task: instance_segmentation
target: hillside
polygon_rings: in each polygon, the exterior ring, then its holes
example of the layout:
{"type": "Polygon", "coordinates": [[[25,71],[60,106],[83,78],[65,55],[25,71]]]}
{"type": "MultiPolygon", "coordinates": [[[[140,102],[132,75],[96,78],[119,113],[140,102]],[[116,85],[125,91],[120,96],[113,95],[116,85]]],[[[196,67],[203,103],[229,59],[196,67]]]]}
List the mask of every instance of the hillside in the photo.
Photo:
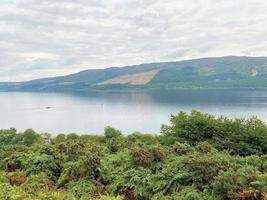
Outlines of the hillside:
{"type": "Polygon", "coordinates": [[[40,79],[25,82],[9,83],[0,83],[0,91],[82,91],[99,90],[122,89],[197,89],[218,89],[239,88],[262,89],[267,89],[267,57],[248,57],[228,56],[224,57],[205,58],[174,62],[153,63],[122,67],[115,67],[104,69],[85,70],[71,75],[56,77],[40,79]]]}

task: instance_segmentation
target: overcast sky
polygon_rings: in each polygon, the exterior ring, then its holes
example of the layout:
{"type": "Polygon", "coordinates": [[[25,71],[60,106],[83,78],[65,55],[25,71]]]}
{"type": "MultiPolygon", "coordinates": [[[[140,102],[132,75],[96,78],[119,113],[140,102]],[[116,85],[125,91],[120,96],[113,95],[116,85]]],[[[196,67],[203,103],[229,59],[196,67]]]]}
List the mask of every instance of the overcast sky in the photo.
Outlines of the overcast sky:
{"type": "Polygon", "coordinates": [[[267,56],[267,1],[263,0],[127,0],[6,0],[0,0],[0,81],[14,81],[27,80],[35,78],[67,74],[85,69],[128,65],[152,62],[170,61],[211,56],[236,55],[261,56],[267,56]]]}

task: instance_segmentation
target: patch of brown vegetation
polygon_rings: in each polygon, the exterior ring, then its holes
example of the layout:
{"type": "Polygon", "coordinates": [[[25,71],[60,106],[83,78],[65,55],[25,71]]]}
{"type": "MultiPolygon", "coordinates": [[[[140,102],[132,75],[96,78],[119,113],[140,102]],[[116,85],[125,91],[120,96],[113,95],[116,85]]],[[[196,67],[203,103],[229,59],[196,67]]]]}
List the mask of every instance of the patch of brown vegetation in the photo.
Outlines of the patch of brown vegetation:
{"type": "Polygon", "coordinates": [[[243,191],[238,193],[232,196],[231,200],[266,200],[265,195],[264,193],[257,190],[245,190],[243,191]]]}
{"type": "Polygon", "coordinates": [[[123,192],[124,198],[124,200],[137,200],[137,199],[134,192],[131,188],[126,188],[121,192],[123,192]]]}
{"type": "Polygon", "coordinates": [[[9,179],[11,185],[14,186],[19,186],[26,182],[27,181],[27,177],[22,175],[13,175],[15,176],[11,176],[9,179]]]}
{"type": "Polygon", "coordinates": [[[119,84],[125,84],[140,85],[144,85],[150,82],[155,76],[159,71],[160,70],[152,70],[150,71],[140,73],[124,75],[113,78],[100,83],[97,85],[119,84]]]}

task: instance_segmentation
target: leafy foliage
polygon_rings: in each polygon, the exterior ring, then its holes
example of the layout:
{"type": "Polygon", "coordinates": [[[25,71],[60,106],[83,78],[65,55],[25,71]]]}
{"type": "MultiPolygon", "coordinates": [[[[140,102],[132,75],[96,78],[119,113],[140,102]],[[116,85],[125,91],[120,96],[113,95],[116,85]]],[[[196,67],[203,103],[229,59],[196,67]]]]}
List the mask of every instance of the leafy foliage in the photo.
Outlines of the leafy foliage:
{"type": "Polygon", "coordinates": [[[222,117],[217,118],[211,115],[201,113],[193,110],[191,114],[181,113],[171,117],[171,125],[163,125],[161,135],[153,135],[137,133],[125,136],[119,131],[111,127],[107,127],[103,136],[92,135],[62,134],[52,138],[48,133],[40,135],[29,129],[22,133],[17,133],[16,129],[0,130],[0,199],[7,200],[26,200],[30,199],[51,200],[86,200],[90,199],[109,200],[209,200],[250,200],[266,198],[267,186],[267,126],[261,121],[254,117],[248,120],[240,119],[229,119],[222,117]]]}
{"type": "Polygon", "coordinates": [[[258,118],[254,117],[248,120],[240,119],[229,119],[222,117],[216,118],[213,116],[208,114],[204,114],[197,111],[193,110],[191,114],[187,114],[183,112],[180,113],[176,116],[171,116],[171,125],[162,125],[162,133],[165,135],[175,137],[179,141],[187,142],[192,145],[195,145],[200,142],[207,141],[212,144],[219,150],[226,150],[233,154],[245,155],[260,154],[267,154],[267,129],[265,124],[261,121],[258,118]]]}

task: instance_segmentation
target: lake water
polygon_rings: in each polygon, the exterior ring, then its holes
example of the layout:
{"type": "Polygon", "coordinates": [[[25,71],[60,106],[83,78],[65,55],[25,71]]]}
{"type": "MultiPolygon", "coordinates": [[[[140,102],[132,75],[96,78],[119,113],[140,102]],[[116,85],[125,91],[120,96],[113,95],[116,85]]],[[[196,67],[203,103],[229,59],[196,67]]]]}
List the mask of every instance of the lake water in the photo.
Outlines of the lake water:
{"type": "Polygon", "coordinates": [[[17,130],[22,131],[28,128],[32,128],[40,133],[47,132],[54,134],[63,133],[96,134],[102,134],[105,126],[111,126],[121,130],[124,134],[128,134],[137,131],[145,133],[159,133],[161,124],[168,123],[171,114],[175,114],[181,111],[189,112],[194,109],[218,115],[224,115],[230,117],[242,117],[247,118],[255,114],[267,123],[267,91],[191,91],[163,91],[143,92],[121,93],[117,92],[107,93],[91,93],[86,95],[74,94],[34,93],[0,93],[0,129],[15,127],[17,130]]]}

